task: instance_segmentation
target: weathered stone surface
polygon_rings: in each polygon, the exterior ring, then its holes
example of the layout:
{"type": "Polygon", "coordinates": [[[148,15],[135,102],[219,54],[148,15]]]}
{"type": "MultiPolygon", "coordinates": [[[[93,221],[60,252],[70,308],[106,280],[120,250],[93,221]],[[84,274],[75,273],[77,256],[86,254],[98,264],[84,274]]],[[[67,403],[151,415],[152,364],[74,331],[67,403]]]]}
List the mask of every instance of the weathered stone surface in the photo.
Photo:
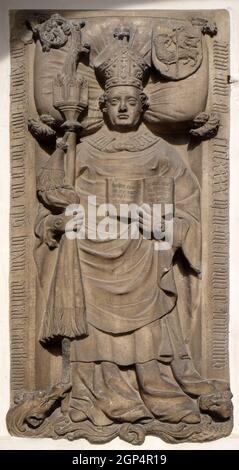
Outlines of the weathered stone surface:
{"type": "Polygon", "coordinates": [[[11,405],[7,418],[9,433],[18,436],[87,439],[93,443],[104,443],[118,436],[133,444],[141,444],[147,434],[158,436],[168,442],[213,440],[228,435],[232,428],[232,410],[228,368],[228,283],[229,87],[229,18],[225,11],[173,12],[66,11],[57,13],[22,11],[13,13],[11,49],[12,68],[11,89],[11,308],[11,405]]]}

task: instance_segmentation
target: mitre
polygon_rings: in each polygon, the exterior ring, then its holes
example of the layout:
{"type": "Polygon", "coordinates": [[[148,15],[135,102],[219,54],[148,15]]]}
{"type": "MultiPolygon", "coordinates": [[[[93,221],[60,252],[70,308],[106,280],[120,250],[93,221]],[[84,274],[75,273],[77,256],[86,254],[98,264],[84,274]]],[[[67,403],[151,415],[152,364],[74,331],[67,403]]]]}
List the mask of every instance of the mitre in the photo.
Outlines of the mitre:
{"type": "Polygon", "coordinates": [[[114,30],[112,43],[103,49],[94,62],[94,67],[97,77],[107,91],[110,87],[118,86],[133,86],[141,90],[143,89],[143,84],[146,78],[149,66],[145,60],[133,46],[131,38],[132,36],[129,28],[121,27],[114,30]]]}

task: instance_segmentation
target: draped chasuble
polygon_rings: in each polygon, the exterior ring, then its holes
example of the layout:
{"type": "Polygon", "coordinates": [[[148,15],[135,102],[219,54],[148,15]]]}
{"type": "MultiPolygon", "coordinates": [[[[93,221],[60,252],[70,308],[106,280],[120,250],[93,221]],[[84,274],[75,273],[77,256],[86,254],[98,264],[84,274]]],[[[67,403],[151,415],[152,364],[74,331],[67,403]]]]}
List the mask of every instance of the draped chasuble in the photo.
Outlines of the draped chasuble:
{"type": "MultiPolygon", "coordinates": [[[[88,220],[88,196],[96,196],[96,212],[99,205],[107,202],[107,180],[114,177],[135,180],[145,179],[157,175],[167,178],[172,177],[174,181],[174,201],[175,207],[174,218],[174,247],[165,251],[155,250],[155,240],[144,239],[141,233],[138,239],[130,239],[130,233],[127,239],[103,240],[96,236],[96,240],[87,238],[87,233],[92,232],[88,226],[85,239],[77,240],[77,258],[80,265],[85,302],[86,323],[90,329],[97,329],[104,334],[129,334],[149,325],[170,313],[176,304],[178,294],[175,287],[173,272],[173,258],[176,248],[180,246],[190,266],[196,273],[200,272],[201,245],[200,210],[200,190],[196,178],[186,166],[179,155],[166,142],[152,134],[143,124],[138,131],[129,134],[127,139],[122,142],[110,134],[106,128],[101,129],[94,137],[85,138],[78,147],[77,160],[76,190],[80,203],[85,209],[87,226],[88,220]],[[176,224],[180,218],[183,224],[176,224]]],[[[55,298],[51,306],[56,309],[57,304],[61,312],[61,320],[53,318],[58,313],[46,310],[42,325],[41,340],[46,341],[61,333],[60,322],[64,323],[64,299],[55,298]],[[57,322],[59,330],[54,331],[54,326],[57,322]]],[[[42,169],[46,190],[40,189],[41,196],[49,205],[51,200],[58,201],[58,205],[66,206],[67,196],[70,203],[75,202],[72,197],[68,197],[69,190],[58,183],[55,188],[52,181],[47,187],[45,176],[50,167],[42,169]]],[[[47,220],[48,213],[45,207],[39,214],[36,230],[39,234],[47,220]]],[[[57,290],[57,271],[64,268],[58,259],[55,265],[53,276],[54,285],[57,290]]],[[[75,334],[69,331],[69,337],[80,336],[81,332],[77,330],[77,312],[72,311],[76,329],[75,334]]],[[[88,339],[82,339],[80,349],[84,348],[83,344],[88,339]]],[[[49,296],[54,296],[54,291],[50,290],[49,296]]],[[[93,360],[105,359],[97,356],[93,360]]],[[[100,218],[96,219],[96,227],[100,218]]],[[[61,296],[59,290],[55,294],[61,296]]]]}
{"type": "MultiPolygon", "coordinates": [[[[41,172],[38,184],[38,194],[46,206],[52,204],[64,208],[69,203],[79,203],[85,208],[86,234],[93,232],[88,216],[89,206],[88,197],[96,196],[96,212],[100,204],[109,202],[107,188],[112,178],[121,178],[125,181],[139,180],[144,181],[155,176],[174,179],[174,217],[173,248],[161,251],[155,249],[155,240],[144,238],[142,234],[134,239],[128,237],[104,240],[97,236],[93,239],[89,236],[84,239],[68,240],[63,235],[58,248],[49,256],[55,256],[55,262],[51,277],[51,289],[44,293],[46,306],[39,339],[45,343],[63,336],[71,338],[71,356],[73,383],[71,406],[99,425],[108,424],[116,417],[132,421],[154,415],[161,416],[162,420],[177,421],[196,410],[193,400],[185,395],[172,375],[170,364],[174,358],[190,360],[183,336],[176,300],[180,294],[176,288],[173,269],[174,255],[179,247],[193,272],[200,273],[201,244],[200,209],[200,190],[196,178],[176,151],[167,143],[150,132],[145,126],[141,125],[138,131],[127,134],[127,138],[122,140],[104,126],[96,135],[84,138],[77,151],[76,193],[64,184],[62,167],[63,157],[59,154],[51,158],[41,172]],[[152,403],[145,406],[137,391],[136,378],[132,370],[136,364],[137,381],[142,374],[144,383],[147,374],[152,375],[152,367],[156,369],[154,373],[162,390],[156,393],[170,393],[178,402],[173,412],[163,408],[156,412],[152,403]],[[116,390],[111,411],[106,411],[94,387],[94,383],[102,383],[102,394],[109,399],[111,380],[121,384],[120,398],[116,390]],[[75,251],[73,271],[68,265],[66,243],[75,243],[75,251]],[[125,410],[119,405],[121,392],[129,401],[125,410]],[[61,290],[62,279],[66,279],[67,289],[61,290]]],[[[36,225],[39,243],[35,253],[44,248],[40,240],[50,212],[41,206],[36,225]]],[[[133,231],[132,222],[127,220],[125,227],[126,232],[133,231]]],[[[103,219],[96,216],[96,225],[103,219]]]]}

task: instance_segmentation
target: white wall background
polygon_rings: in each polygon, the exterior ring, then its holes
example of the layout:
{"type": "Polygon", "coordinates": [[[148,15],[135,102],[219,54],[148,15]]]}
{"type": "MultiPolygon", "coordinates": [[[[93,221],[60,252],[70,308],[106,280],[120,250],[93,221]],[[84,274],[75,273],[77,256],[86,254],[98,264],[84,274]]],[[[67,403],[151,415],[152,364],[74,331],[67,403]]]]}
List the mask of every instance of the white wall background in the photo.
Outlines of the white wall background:
{"type": "Polygon", "coordinates": [[[199,449],[239,449],[239,374],[238,370],[239,354],[239,314],[238,310],[239,302],[239,0],[139,0],[13,0],[0,0],[0,212],[0,339],[0,449],[99,449],[103,450],[116,449],[138,449],[118,439],[108,444],[97,446],[92,446],[85,440],[70,442],[63,440],[16,438],[9,436],[5,424],[5,418],[9,405],[9,374],[10,370],[9,319],[8,281],[9,271],[9,207],[10,191],[9,118],[10,68],[8,10],[13,9],[131,9],[186,9],[190,10],[211,9],[226,9],[230,12],[231,22],[231,75],[232,79],[231,92],[231,147],[230,151],[231,181],[230,229],[231,231],[230,250],[230,356],[231,386],[234,397],[234,415],[235,421],[233,433],[227,438],[209,443],[199,444],[188,444],[169,445],[154,437],[147,437],[144,444],[137,448],[144,449],[186,449],[190,450],[199,449]]]}

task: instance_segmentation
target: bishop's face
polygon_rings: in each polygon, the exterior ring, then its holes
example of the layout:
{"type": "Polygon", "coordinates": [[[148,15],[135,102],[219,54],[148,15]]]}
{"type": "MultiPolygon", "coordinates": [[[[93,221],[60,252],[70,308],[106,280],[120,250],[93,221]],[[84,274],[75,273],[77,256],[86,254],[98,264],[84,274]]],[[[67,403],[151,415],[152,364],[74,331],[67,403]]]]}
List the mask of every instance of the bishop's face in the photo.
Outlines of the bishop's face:
{"type": "Polygon", "coordinates": [[[107,98],[106,111],[109,120],[111,124],[112,128],[121,131],[127,131],[138,127],[143,111],[142,103],[140,96],[140,90],[133,86],[117,86],[109,89],[107,93],[107,98]]]}

